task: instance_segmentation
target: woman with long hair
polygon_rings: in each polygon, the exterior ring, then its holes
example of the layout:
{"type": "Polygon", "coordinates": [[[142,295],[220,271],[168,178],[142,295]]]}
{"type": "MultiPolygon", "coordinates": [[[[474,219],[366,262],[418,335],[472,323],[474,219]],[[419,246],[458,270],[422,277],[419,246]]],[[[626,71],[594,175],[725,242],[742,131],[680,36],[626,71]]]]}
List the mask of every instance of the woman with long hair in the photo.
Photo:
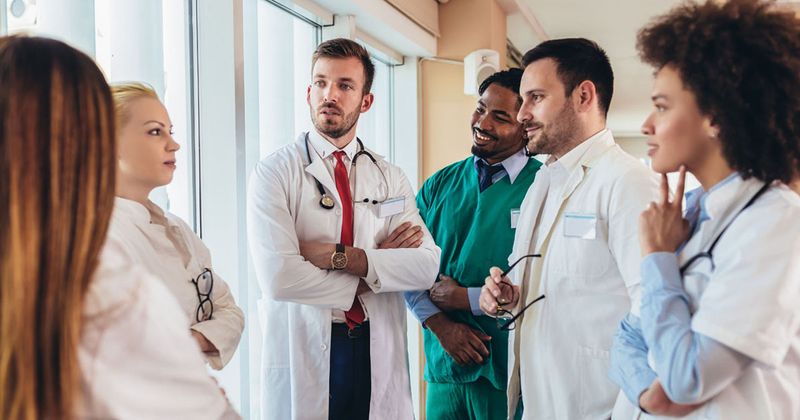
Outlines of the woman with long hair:
{"type": "Polygon", "coordinates": [[[183,220],[173,214],[166,212],[148,198],[152,190],[171,183],[177,163],[176,154],[180,146],[173,137],[171,120],[167,111],[152,88],[144,84],[131,82],[112,85],[112,96],[115,103],[118,145],[117,187],[114,213],[112,217],[107,246],[129,257],[162,280],[178,301],[188,321],[186,325],[212,368],[220,370],[230,361],[238,345],[244,326],[244,316],[225,281],[212,268],[210,252],[201,240],[183,220]]]}
{"type": "Polygon", "coordinates": [[[158,280],[128,262],[124,256],[102,250],[114,203],[116,156],[114,112],[110,91],[101,73],[89,57],[59,41],[40,38],[14,37],[0,39],[0,236],[0,419],[132,418],[215,418],[236,416],[214,382],[205,371],[202,357],[176,317],[181,314],[174,299],[158,280]]]}
{"type": "Polygon", "coordinates": [[[800,213],[800,197],[786,185],[797,179],[800,157],[800,20],[792,13],[778,11],[772,3],[756,0],[708,1],[702,4],[684,3],[639,32],[638,47],[642,59],[656,69],[652,98],[654,110],[643,125],[654,170],[663,174],[661,195],[640,217],[642,304],[621,322],[612,352],[611,378],[623,388],[614,413],[615,418],[670,416],[704,419],[800,419],[800,213]],[[686,194],[686,211],[682,213],[685,172],[693,173],[702,186],[686,194]],[[681,170],[674,198],[670,198],[666,173],[681,170]]]}

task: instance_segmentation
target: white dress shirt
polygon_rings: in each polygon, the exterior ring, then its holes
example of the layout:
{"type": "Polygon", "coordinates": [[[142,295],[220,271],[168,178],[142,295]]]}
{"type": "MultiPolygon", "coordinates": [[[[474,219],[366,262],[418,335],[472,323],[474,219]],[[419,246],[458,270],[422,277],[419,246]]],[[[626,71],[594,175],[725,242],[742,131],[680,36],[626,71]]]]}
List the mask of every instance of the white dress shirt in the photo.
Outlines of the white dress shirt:
{"type": "Polygon", "coordinates": [[[146,206],[134,201],[117,197],[109,231],[106,247],[114,248],[116,252],[129,256],[132,261],[144,267],[151,273],[161,279],[177,300],[183,310],[188,328],[198,331],[216,347],[218,354],[207,354],[209,365],[215,369],[221,369],[229,362],[236,350],[244,327],[244,316],[242,310],[237,306],[228,286],[219,274],[213,270],[209,250],[187,224],[176,216],[166,213],[153,203],[146,206]],[[212,270],[213,284],[210,297],[213,304],[213,316],[209,319],[198,322],[197,315],[200,302],[193,281],[207,268],[212,270]]]}
{"type": "Polygon", "coordinates": [[[115,249],[105,248],[84,302],[83,323],[78,358],[81,374],[81,396],[76,407],[76,417],[83,419],[233,419],[239,418],[212,377],[208,374],[203,357],[186,327],[185,315],[174,298],[161,281],[147,272],[143,267],[131,265],[129,256],[118,254],[115,249]]]}

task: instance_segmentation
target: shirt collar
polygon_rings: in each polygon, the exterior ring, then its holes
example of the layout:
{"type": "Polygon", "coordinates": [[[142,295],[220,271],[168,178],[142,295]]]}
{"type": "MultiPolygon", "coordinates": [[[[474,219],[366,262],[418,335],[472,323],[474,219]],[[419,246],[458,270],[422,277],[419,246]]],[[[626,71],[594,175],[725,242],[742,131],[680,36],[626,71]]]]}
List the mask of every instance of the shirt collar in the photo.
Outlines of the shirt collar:
{"type": "MultiPolygon", "coordinates": [[[[516,153],[497,163],[491,166],[503,165],[502,166],[509,178],[509,182],[513,184],[515,180],[524,168],[530,159],[527,155],[524,147],[516,153]]],[[[478,160],[484,160],[474,155],[473,163],[477,171],[478,165],[478,160]]]]}
{"type": "Polygon", "coordinates": [[[723,208],[727,206],[727,202],[733,197],[738,189],[733,186],[741,183],[742,179],[738,172],[734,172],[713,186],[706,192],[702,194],[699,200],[700,210],[700,222],[711,219],[715,216],[720,214],[723,208]]]}
{"type": "Polygon", "coordinates": [[[154,203],[150,202],[145,205],[133,200],[120,197],[115,197],[115,211],[130,219],[137,225],[146,225],[151,224],[154,217],[159,217],[165,219],[168,225],[177,225],[168,215],[164,210],[154,203]]]}
{"type": "Polygon", "coordinates": [[[115,213],[118,213],[131,220],[138,225],[146,225],[150,223],[151,219],[150,213],[146,207],[137,201],[127,199],[120,197],[115,197],[115,213]]]}
{"type": "Polygon", "coordinates": [[[605,135],[610,133],[609,129],[604,129],[590,137],[557,160],[545,166],[564,169],[568,173],[580,164],[582,158],[591,147],[605,137],[605,135]]]}
{"type": "MultiPolygon", "coordinates": [[[[331,156],[336,151],[340,150],[321,135],[315,130],[311,130],[309,133],[309,141],[313,149],[321,159],[325,159],[331,156]]],[[[357,139],[355,137],[350,143],[341,150],[344,151],[349,160],[352,161],[353,157],[357,153],[359,148],[357,139]]]]}

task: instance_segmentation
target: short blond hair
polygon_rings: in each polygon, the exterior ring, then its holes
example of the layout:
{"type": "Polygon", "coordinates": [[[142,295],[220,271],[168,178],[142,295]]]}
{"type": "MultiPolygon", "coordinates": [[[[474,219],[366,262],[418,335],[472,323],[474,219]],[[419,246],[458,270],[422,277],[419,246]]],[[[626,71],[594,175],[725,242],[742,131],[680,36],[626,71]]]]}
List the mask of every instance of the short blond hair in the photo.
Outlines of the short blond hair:
{"type": "Polygon", "coordinates": [[[115,83],[111,85],[111,90],[114,103],[117,127],[121,128],[130,118],[129,108],[131,103],[137,99],[144,98],[151,98],[161,101],[154,88],[148,84],[141,82],[122,82],[120,83],[115,83]]]}

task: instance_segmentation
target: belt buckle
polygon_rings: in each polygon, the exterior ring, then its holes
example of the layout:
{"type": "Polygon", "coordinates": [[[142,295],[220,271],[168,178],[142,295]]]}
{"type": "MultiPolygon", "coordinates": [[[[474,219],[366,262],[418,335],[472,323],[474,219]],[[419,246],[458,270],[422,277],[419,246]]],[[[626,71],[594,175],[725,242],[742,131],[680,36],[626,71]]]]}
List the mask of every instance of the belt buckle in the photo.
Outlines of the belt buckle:
{"type": "Polygon", "coordinates": [[[362,326],[363,325],[359,324],[352,328],[348,328],[347,334],[348,338],[353,339],[359,338],[361,337],[363,332],[362,326]]]}

